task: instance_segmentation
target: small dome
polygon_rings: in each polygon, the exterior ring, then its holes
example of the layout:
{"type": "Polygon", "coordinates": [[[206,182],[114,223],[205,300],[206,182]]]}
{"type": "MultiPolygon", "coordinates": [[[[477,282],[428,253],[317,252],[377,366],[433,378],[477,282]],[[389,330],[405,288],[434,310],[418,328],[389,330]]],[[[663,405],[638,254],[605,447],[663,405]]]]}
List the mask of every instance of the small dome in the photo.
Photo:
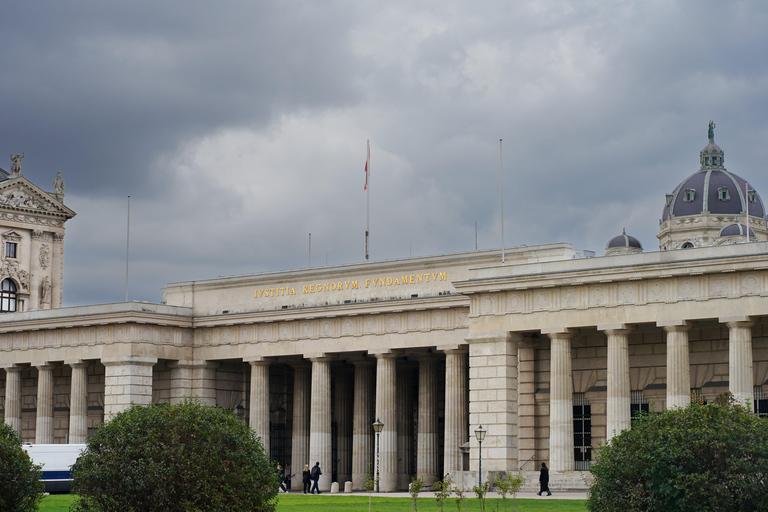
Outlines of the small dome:
{"type": "Polygon", "coordinates": [[[619,254],[627,254],[641,252],[643,251],[642,244],[636,238],[626,234],[625,228],[623,229],[622,234],[614,237],[609,240],[606,246],[606,255],[619,254]]]}
{"type": "MultiPolygon", "coordinates": [[[[720,230],[719,237],[746,237],[745,226],[746,225],[738,223],[734,223],[726,226],[720,230]]],[[[756,236],[753,230],[750,227],[749,232],[749,236],[754,239],[756,236]]]]}

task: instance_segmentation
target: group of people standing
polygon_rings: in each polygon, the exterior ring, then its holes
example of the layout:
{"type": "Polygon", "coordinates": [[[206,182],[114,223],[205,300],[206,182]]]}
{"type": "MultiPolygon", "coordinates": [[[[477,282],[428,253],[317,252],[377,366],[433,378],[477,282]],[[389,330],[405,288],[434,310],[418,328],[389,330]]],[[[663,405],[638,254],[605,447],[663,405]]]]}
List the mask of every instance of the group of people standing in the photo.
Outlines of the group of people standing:
{"type": "MultiPolygon", "coordinates": [[[[320,494],[321,492],[318,486],[319,479],[322,474],[319,461],[310,469],[309,465],[305,465],[302,472],[303,493],[320,494]]],[[[290,489],[290,466],[283,467],[278,463],[277,471],[280,482],[280,490],[287,493],[288,491],[285,484],[287,484],[290,489]]]]}

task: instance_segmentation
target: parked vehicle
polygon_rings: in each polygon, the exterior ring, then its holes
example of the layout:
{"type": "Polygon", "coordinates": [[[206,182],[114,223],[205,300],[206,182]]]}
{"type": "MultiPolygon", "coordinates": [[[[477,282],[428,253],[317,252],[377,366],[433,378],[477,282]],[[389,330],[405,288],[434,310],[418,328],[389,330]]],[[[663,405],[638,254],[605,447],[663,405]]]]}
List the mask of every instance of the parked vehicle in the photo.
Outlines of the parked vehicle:
{"type": "Polygon", "coordinates": [[[42,466],[42,474],[41,479],[45,485],[45,491],[49,493],[69,493],[72,481],[71,468],[85,448],[86,444],[24,444],[23,447],[27,452],[34,463],[42,466]]]}

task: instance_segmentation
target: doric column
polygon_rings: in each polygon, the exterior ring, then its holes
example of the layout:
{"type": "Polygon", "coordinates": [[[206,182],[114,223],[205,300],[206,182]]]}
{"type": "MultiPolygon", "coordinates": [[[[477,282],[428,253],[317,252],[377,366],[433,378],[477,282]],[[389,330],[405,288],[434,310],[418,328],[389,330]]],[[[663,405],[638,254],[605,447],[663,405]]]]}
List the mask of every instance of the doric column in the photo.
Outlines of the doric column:
{"type": "Polygon", "coordinates": [[[551,341],[550,384],[550,470],[554,472],[573,471],[575,466],[574,459],[573,401],[572,365],[571,360],[571,342],[574,332],[566,329],[561,332],[547,333],[551,341]]]}
{"type": "Polygon", "coordinates": [[[667,409],[676,408],[686,408],[690,403],[691,396],[689,354],[689,342],[688,335],[692,324],[684,322],[658,323],[666,330],[667,346],[667,409]]]}
{"type": "Polygon", "coordinates": [[[422,478],[426,486],[430,486],[439,479],[438,428],[436,372],[436,362],[432,353],[418,358],[419,367],[418,382],[418,413],[417,454],[417,478],[422,478]]]}
{"type": "Polygon", "coordinates": [[[468,441],[468,400],[467,377],[467,349],[451,349],[444,351],[446,355],[445,388],[445,412],[444,455],[444,473],[454,475],[463,470],[461,446],[468,441]]]}
{"type": "Polygon", "coordinates": [[[153,380],[153,367],[157,362],[157,358],[150,357],[126,356],[127,357],[105,358],[101,360],[105,368],[104,417],[106,422],[116,414],[129,408],[132,403],[139,405],[147,405],[152,402],[153,380]]]}
{"type": "Polygon", "coordinates": [[[269,376],[270,362],[264,359],[248,361],[251,367],[250,410],[249,425],[261,439],[265,450],[268,456],[271,452],[270,436],[269,383],[269,376]]]}
{"type": "Polygon", "coordinates": [[[628,343],[631,329],[623,325],[610,326],[598,326],[598,329],[605,332],[607,339],[607,383],[606,440],[610,441],[613,437],[631,428],[631,418],[628,343]]]}
{"type": "Polygon", "coordinates": [[[377,362],[376,387],[376,411],[375,416],[383,422],[383,429],[379,436],[380,476],[380,490],[384,492],[398,491],[397,422],[396,377],[396,360],[397,354],[391,353],[376,354],[377,362]]]}
{"type": "Polygon", "coordinates": [[[397,451],[398,455],[398,489],[407,489],[412,475],[413,449],[413,402],[412,398],[413,380],[412,367],[408,362],[404,362],[397,371],[397,421],[398,443],[397,451]]]}
{"type": "Polygon", "coordinates": [[[374,433],[372,425],[375,420],[374,414],[375,410],[375,369],[373,361],[369,359],[352,360],[355,368],[354,386],[353,432],[352,481],[354,490],[363,490],[369,470],[373,476],[375,472],[374,461],[374,433]]]}
{"type": "Polygon", "coordinates": [[[470,470],[475,471],[479,469],[480,447],[473,430],[482,425],[487,433],[482,445],[482,469],[487,478],[487,471],[516,471],[518,467],[518,343],[522,338],[521,334],[503,331],[477,333],[468,338],[469,346],[469,412],[470,470]]]}
{"type": "Polygon", "coordinates": [[[87,436],[87,372],[88,364],[81,361],[72,363],[68,363],[71,367],[70,413],[69,422],[69,430],[68,443],[73,444],[82,444],[86,442],[87,436]]]}
{"type": "Polygon", "coordinates": [[[752,327],[755,323],[746,317],[741,318],[720,318],[721,322],[726,323],[729,329],[729,390],[737,401],[744,406],[749,402],[754,402],[753,356],[752,351],[752,327]]]}
{"type": "Polygon", "coordinates": [[[300,481],[304,465],[309,463],[309,437],[310,401],[311,365],[304,360],[288,363],[293,367],[294,373],[293,402],[292,452],[291,469],[298,479],[292,481],[300,481]]]}
{"type": "Polygon", "coordinates": [[[332,479],[332,448],[331,386],[331,357],[315,357],[310,359],[312,363],[311,388],[310,423],[310,468],[319,461],[322,472],[319,482],[319,489],[323,491],[330,490],[332,479]]]}
{"type": "Polygon", "coordinates": [[[53,373],[55,366],[46,364],[36,365],[38,371],[37,404],[35,439],[36,444],[53,444],[53,373]]]}
{"type": "Polygon", "coordinates": [[[21,436],[21,377],[22,367],[14,366],[4,367],[6,372],[5,401],[4,421],[8,424],[21,436]]]}
{"type": "Polygon", "coordinates": [[[352,374],[347,366],[345,365],[334,371],[335,385],[334,416],[337,427],[336,431],[337,437],[337,479],[342,490],[346,481],[351,480],[352,464],[352,421],[353,389],[352,374]]]}
{"type": "Polygon", "coordinates": [[[180,360],[167,363],[171,373],[170,404],[177,404],[185,399],[192,398],[206,405],[216,406],[216,370],[220,364],[203,360],[180,360]]]}

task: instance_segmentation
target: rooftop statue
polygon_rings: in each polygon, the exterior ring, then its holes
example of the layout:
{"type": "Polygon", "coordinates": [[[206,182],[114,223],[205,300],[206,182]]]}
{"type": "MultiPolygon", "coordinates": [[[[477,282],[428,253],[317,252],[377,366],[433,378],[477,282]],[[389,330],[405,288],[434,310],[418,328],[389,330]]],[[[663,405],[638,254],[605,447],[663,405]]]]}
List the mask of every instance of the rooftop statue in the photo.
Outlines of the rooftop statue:
{"type": "Polygon", "coordinates": [[[21,155],[17,154],[16,155],[12,154],[11,155],[12,164],[11,169],[11,176],[20,176],[22,168],[21,161],[25,156],[23,151],[21,155]]]}
{"type": "Polygon", "coordinates": [[[708,138],[711,140],[714,139],[714,129],[716,126],[714,122],[715,121],[710,121],[709,124],[708,134],[708,138]]]}
{"type": "Polygon", "coordinates": [[[55,180],[53,183],[54,189],[56,194],[60,194],[63,195],[65,191],[66,186],[64,181],[62,177],[62,173],[58,172],[55,180]]]}

